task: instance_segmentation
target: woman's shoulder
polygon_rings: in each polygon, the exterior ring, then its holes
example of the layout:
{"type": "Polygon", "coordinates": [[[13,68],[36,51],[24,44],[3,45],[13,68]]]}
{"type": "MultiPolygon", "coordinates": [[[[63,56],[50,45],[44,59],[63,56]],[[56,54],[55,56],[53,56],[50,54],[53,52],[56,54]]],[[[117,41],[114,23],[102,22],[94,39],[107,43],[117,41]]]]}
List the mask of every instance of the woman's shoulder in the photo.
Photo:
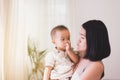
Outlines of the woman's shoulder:
{"type": "Polygon", "coordinates": [[[90,69],[88,70],[94,71],[94,75],[95,73],[97,77],[98,74],[100,78],[104,72],[104,65],[102,61],[93,61],[95,62],[91,62],[88,68],[90,69]]]}
{"type": "Polygon", "coordinates": [[[92,67],[94,67],[102,69],[104,68],[104,65],[102,61],[92,61],[90,65],[92,67]]]}
{"type": "Polygon", "coordinates": [[[104,69],[104,65],[102,61],[92,61],[85,59],[83,59],[83,64],[86,64],[86,68],[88,68],[99,69],[103,70],[104,69]]]}
{"type": "Polygon", "coordinates": [[[100,73],[104,71],[104,65],[102,61],[91,61],[88,66],[87,68],[88,68],[97,72],[100,73]]]}
{"type": "Polygon", "coordinates": [[[81,79],[86,80],[100,80],[102,75],[104,71],[104,66],[102,61],[88,61],[87,67],[86,68],[81,76],[81,79]]]}

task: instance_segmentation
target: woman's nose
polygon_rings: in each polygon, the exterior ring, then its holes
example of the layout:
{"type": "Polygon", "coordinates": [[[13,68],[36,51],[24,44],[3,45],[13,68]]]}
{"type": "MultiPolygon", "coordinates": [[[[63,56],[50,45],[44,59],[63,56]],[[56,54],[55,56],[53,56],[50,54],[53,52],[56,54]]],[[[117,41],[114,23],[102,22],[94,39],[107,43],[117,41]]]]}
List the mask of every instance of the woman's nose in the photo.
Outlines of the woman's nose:
{"type": "Polygon", "coordinates": [[[81,41],[80,38],[77,42],[77,46],[81,41]]]}

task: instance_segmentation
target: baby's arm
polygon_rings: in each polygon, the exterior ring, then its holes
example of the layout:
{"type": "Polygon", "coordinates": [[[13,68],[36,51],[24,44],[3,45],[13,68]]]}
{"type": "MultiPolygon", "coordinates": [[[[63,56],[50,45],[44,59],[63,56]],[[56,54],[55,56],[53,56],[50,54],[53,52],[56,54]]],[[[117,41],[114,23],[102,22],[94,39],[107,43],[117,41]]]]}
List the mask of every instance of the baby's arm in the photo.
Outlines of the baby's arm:
{"type": "Polygon", "coordinates": [[[51,71],[53,68],[54,62],[53,53],[50,52],[46,54],[45,59],[45,68],[44,73],[43,80],[50,80],[51,71]]]}
{"type": "Polygon", "coordinates": [[[71,60],[75,63],[78,63],[79,60],[77,59],[79,59],[77,54],[75,54],[75,53],[71,47],[71,45],[70,40],[67,44],[66,42],[66,51],[71,60]]]}
{"type": "Polygon", "coordinates": [[[73,62],[77,64],[78,62],[78,57],[74,52],[72,49],[68,51],[67,52],[70,58],[73,62]]]}
{"type": "Polygon", "coordinates": [[[52,68],[53,67],[47,66],[46,65],[44,72],[43,80],[50,80],[50,76],[52,68]]]}

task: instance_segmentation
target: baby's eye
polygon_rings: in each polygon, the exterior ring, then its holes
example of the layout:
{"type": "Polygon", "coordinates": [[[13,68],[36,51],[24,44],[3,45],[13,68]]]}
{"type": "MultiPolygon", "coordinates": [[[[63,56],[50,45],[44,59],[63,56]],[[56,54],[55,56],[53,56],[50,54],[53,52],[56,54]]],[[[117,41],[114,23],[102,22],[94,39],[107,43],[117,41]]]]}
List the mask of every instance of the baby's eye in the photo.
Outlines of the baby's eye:
{"type": "Polygon", "coordinates": [[[63,39],[65,38],[61,39],[63,41],[66,39],[63,39]]]}
{"type": "Polygon", "coordinates": [[[67,39],[70,40],[70,38],[67,39]]]}

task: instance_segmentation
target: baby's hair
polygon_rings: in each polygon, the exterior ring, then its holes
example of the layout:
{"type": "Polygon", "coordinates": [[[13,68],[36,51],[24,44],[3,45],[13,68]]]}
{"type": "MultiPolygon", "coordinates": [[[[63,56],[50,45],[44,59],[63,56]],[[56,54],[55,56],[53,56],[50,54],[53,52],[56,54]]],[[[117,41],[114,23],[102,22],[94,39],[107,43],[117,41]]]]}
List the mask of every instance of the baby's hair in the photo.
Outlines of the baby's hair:
{"type": "Polygon", "coordinates": [[[60,31],[67,30],[69,29],[65,26],[63,25],[58,25],[54,27],[51,31],[51,38],[53,39],[56,33],[56,31],[60,31]]]}

